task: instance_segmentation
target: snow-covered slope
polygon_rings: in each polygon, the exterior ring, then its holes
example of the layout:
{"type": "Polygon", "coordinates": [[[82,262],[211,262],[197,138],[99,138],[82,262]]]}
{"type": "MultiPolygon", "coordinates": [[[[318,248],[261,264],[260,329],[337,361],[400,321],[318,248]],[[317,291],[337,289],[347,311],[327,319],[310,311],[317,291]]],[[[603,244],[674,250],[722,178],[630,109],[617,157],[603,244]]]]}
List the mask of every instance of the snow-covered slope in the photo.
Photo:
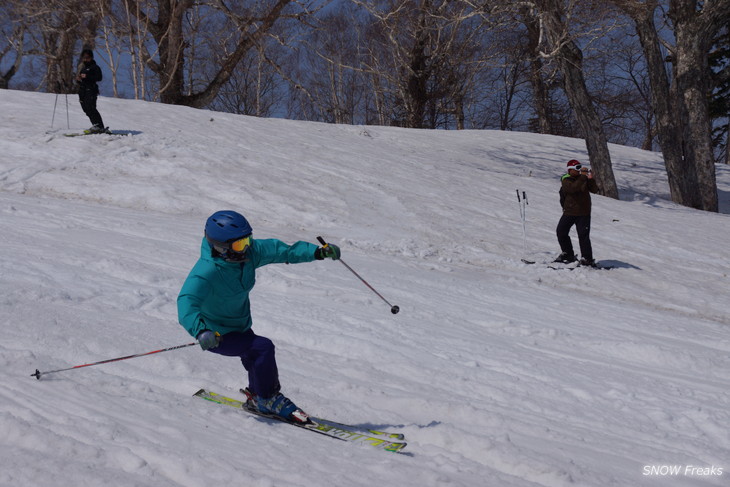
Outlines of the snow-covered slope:
{"type": "MultiPolygon", "coordinates": [[[[0,90],[0,384],[0,486],[374,486],[546,486],[727,485],[730,474],[730,390],[729,217],[675,206],[666,200],[667,181],[660,155],[612,145],[612,154],[623,201],[594,197],[592,240],[596,257],[617,269],[561,271],[520,263],[524,255],[544,263],[557,255],[558,179],[568,158],[586,159],[584,141],[530,134],[481,131],[449,132],[335,125],[252,118],[135,101],[100,98],[99,109],[112,129],[132,136],[63,137],[88,125],[75,100],[69,98],[72,130],[58,128],[63,111],[49,130],[54,95],[0,90]],[[402,311],[397,315],[340,264],[331,261],[260,268],[252,300],[255,331],[275,340],[284,392],[310,413],[340,421],[403,432],[408,440],[407,456],[372,451],[258,419],[191,397],[201,386],[232,395],[246,381],[239,361],[190,348],[32,379],[30,374],[188,343],[192,340],[176,322],[176,294],[198,256],[204,218],[217,209],[236,209],[249,217],[256,236],[316,242],[317,234],[341,246],[344,260],[402,311]],[[528,195],[525,248],[515,188],[528,195]],[[651,466],[681,466],[677,475],[648,475],[651,466]]],[[[717,167],[723,212],[730,212],[730,169],[717,167]]]]}

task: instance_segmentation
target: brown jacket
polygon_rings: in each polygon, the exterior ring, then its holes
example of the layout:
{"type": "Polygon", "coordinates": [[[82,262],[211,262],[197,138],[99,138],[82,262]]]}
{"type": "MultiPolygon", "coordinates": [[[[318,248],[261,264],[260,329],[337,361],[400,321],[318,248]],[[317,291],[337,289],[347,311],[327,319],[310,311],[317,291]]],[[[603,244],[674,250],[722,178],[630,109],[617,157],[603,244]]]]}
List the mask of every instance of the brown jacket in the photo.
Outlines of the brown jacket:
{"type": "Polygon", "coordinates": [[[563,211],[563,215],[574,216],[589,216],[591,213],[591,200],[590,193],[598,193],[598,187],[595,179],[590,179],[586,176],[582,174],[576,177],[565,174],[561,180],[561,203],[564,196],[563,211]]]}

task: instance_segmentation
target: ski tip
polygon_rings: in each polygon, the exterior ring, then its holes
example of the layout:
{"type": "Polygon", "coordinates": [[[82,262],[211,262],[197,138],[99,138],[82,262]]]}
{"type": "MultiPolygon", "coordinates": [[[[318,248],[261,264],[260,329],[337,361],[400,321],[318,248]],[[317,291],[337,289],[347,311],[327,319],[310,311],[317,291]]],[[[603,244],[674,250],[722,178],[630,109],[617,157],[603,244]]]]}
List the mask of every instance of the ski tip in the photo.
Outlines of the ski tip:
{"type": "Polygon", "coordinates": [[[405,435],[400,433],[392,433],[370,429],[370,430],[367,431],[369,432],[376,435],[383,436],[390,439],[397,440],[405,440],[405,435]]]}

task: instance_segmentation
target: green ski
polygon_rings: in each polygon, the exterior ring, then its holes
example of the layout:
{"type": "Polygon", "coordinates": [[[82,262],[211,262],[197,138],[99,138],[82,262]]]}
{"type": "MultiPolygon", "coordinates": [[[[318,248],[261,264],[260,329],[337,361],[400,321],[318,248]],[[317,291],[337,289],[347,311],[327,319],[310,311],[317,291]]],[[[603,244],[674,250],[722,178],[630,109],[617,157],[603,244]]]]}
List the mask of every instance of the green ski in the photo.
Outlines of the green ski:
{"type": "Polygon", "coordinates": [[[336,439],[365,445],[390,452],[400,452],[407,444],[403,441],[390,441],[394,439],[402,440],[404,435],[372,431],[368,434],[357,432],[358,428],[318,418],[310,417],[308,422],[304,423],[291,422],[279,417],[264,414],[246,407],[246,402],[228,397],[201,388],[194,396],[219,404],[242,410],[250,414],[274,420],[336,439]]]}

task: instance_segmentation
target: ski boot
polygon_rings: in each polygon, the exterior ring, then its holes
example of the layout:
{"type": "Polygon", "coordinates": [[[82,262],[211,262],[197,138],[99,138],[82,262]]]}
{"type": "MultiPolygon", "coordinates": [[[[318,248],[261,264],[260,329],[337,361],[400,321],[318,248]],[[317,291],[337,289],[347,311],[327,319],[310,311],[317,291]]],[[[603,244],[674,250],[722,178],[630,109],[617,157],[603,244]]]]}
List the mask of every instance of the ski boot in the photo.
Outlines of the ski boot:
{"type": "Polygon", "coordinates": [[[249,409],[255,411],[267,416],[277,417],[289,422],[304,424],[310,422],[309,415],[297,407],[292,401],[282,394],[278,392],[269,398],[263,398],[254,394],[247,388],[241,391],[248,397],[245,406],[249,409]]]}
{"type": "Polygon", "coordinates": [[[579,262],[580,266],[584,266],[596,268],[598,267],[598,265],[594,259],[591,259],[581,258],[579,262]]]}
{"type": "Polygon", "coordinates": [[[552,262],[557,263],[564,263],[566,264],[575,262],[577,260],[575,255],[574,254],[570,254],[566,252],[563,252],[552,262]]]}
{"type": "Polygon", "coordinates": [[[94,125],[83,132],[86,134],[96,134],[107,133],[111,133],[108,128],[97,124],[94,125]]]}

